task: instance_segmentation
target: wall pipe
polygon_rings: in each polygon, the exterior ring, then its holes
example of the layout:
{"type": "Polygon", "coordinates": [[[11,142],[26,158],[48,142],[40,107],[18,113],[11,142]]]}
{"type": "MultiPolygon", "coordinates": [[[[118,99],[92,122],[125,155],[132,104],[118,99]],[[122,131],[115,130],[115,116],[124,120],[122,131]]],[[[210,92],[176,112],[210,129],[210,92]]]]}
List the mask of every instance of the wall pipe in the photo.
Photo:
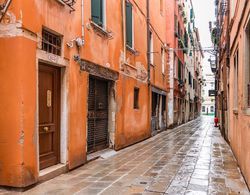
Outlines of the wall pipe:
{"type": "Polygon", "coordinates": [[[82,39],[84,42],[84,0],[81,0],[81,29],[82,39]]]}

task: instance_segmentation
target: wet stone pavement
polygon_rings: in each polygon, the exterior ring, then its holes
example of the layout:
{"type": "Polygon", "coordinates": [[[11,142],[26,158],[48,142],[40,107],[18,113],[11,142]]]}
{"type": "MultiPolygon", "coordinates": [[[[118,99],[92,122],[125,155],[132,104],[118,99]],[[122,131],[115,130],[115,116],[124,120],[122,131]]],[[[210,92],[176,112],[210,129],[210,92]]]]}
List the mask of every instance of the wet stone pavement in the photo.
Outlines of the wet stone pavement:
{"type": "Polygon", "coordinates": [[[212,117],[202,117],[178,128],[163,132],[154,137],[120,151],[113,156],[105,159],[100,158],[85,165],[71,172],[59,176],[51,180],[36,186],[30,190],[25,192],[25,194],[91,194],[117,195],[120,194],[133,194],[137,195],[142,194],[149,195],[172,194],[193,194],[197,195],[214,194],[250,194],[231,151],[230,148],[221,136],[219,130],[213,127],[212,121],[212,117]]]}

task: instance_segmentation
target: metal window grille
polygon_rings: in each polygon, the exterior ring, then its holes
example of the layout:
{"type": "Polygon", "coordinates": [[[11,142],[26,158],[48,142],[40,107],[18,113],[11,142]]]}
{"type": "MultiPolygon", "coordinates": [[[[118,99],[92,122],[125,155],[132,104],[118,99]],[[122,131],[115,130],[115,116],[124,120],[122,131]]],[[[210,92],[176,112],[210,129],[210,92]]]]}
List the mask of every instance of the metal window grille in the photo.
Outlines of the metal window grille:
{"type": "Polygon", "coordinates": [[[58,35],[56,35],[44,29],[42,31],[42,50],[46,51],[46,52],[54,54],[60,56],[61,54],[61,37],[58,35]]]}

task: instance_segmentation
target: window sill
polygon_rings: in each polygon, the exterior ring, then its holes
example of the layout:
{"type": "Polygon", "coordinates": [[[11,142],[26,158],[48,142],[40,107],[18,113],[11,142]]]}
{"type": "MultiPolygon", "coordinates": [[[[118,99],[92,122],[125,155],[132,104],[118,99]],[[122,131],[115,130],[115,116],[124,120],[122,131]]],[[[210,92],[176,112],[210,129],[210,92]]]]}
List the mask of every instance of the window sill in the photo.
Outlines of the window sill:
{"type": "Polygon", "coordinates": [[[131,53],[134,55],[137,55],[138,57],[139,53],[136,49],[132,48],[128,45],[126,45],[126,49],[131,53]]]}
{"type": "Polygon", "coordinates": [[[102,36],[109,38],[112,38],[111,31],[108,31],[104,28],[100,26],[91,20],[90,23],[92,27],[94,30],[95,31],[102,36]]]}

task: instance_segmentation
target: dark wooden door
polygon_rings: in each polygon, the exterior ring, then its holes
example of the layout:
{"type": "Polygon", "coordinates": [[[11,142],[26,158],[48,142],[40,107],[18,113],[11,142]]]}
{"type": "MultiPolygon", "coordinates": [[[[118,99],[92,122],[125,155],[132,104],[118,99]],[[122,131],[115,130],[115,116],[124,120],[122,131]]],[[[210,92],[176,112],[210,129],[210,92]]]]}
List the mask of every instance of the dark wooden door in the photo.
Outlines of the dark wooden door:
{"type": "Polygon", "coordinates": [[[88,108],[88,126],[87,145],[87,149],[88,153],[94,152],[108,147],[108,83],[109,82],[90,77],[89,82],[89,87],[88,108]]]}
{"type": "Polygon", "coordinates": [[[60,127],[59,123],[60,119],[60,69],[56,67],[44,65],[45,64],[40,64],[39,67],[39,154],[40,170],[45,168],[59,163],[59,158],[60,140],[59,142],[60,127]]]}

